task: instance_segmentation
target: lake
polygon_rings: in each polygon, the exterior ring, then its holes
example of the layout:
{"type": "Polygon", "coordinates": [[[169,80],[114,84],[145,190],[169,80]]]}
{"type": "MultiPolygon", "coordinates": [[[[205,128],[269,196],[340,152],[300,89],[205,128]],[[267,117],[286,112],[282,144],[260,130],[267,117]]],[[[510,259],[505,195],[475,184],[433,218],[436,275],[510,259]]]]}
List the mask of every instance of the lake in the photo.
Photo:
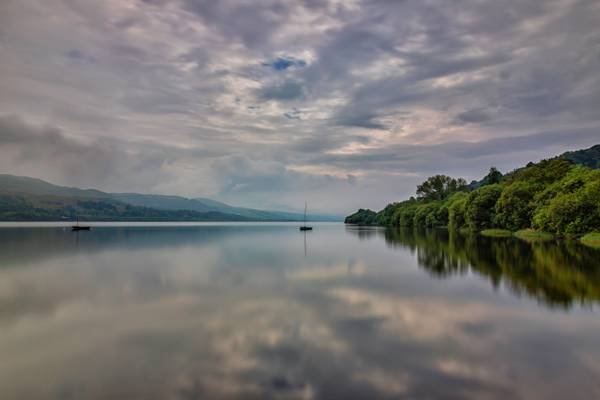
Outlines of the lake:
{"type": "Polygon", "coordinates": [[[291,223],[137,224],[95,224],[90,232],[71,232],[65,224],[0,224],[0,399],[440,399],[600,399],[600,252],[571,241],[528,242],[514,238],[489,238],[443,231],[388,230],[321,223],[305,234],[291,223]]]}

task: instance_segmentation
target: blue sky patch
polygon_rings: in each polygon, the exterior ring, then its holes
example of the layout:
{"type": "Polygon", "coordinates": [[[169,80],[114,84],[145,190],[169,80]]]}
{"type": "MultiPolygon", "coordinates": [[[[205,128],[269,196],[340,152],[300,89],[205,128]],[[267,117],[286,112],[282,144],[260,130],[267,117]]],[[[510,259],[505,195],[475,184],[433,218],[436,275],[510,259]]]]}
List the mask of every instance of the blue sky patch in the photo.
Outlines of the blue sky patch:
{"type": "Polygon", "coordinates": [[[279,57],[271,62],[263,63],[264,66],[270,67],[277,71],[282,71],[287,69],[291,67],[302,67],[306,66],[306,62],[303,60],[292,58],[279,57]]]}

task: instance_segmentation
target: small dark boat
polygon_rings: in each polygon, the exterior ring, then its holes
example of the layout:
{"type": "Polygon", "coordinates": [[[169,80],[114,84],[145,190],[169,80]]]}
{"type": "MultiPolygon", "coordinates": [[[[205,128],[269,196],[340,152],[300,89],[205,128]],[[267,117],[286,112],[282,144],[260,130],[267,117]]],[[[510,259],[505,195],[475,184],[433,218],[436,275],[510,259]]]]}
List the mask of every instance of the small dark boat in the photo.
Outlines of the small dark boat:
{"type": "Polygon", "coordinates": [[[306,216],[307,208],[307,204],[305,201],[304,219],[304,225],[299,227],[300,231],[309,231],[313,229],[311,226],[307,226],[306,223],[306,216]]]}
{"type": "Polygon", "coordinates": [[[73,225],[72,227],[72,231],[88,231],[92,228],[89,226],[80,225],[77,217],[76,225],[73,225]]]}

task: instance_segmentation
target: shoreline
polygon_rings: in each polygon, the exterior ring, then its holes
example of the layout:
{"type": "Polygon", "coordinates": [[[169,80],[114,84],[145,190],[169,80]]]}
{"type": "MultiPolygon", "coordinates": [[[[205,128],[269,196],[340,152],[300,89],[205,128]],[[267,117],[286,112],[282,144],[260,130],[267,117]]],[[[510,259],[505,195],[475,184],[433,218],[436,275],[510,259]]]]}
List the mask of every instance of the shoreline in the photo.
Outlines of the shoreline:
{"type": "Polygon", "coordinates": [[[504,229],[494,228],[486,229],[475,231],[465,228],[454,229],[447,226],[427,227],[395,226],[390,226],[375,224],[361,224],[343,223],[348,226],[379,227],[389,229],[444,229],[450,231],[458,232],[464,235],[473,234],[493,238],[501,238],[514,237],[529,242],[555,240],[575,240],[586,246],[591,247],[596,249],[600,249],[600,232],[590,232],[579,235],[556,235],[548,232],[540,231],[529,228],[513,231],[504,229]]]}

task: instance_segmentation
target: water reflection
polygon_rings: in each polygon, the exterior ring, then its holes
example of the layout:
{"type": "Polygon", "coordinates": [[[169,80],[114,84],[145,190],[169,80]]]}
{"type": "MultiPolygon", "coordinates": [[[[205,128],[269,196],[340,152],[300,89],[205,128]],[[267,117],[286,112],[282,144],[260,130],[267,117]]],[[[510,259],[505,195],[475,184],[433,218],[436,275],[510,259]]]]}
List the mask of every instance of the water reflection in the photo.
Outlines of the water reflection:
{"type": "Polygon", "coordinates": [[[504,283],[517,294],[531,296],[552,307],[556,306],[568,308],[574,303],[587,304],[600,302],[600,252],[582,245],[575,241],[562,240],[529,242],[516,238],[493,238],[444,230],[423,230],[401,229],[385,231],[385,240],[392,247],[404,247],[416,251],[419,264],[433,276],[442,278],[471,271],[486,277],[495,288],[504,283]]]}
{"type": "Polygon", "coordinates": [[[96,229],[76,239],[71,232],[58,229],[0,229],[0,399],[67,399],[146,398],[175,399],[316,399],[525,398],[530,399],[597,398],[600,393],[600,321],[597,310],[578,307],[578,300],[597,301],[591,289],[598,276],[586,260],[594,254],[586,254],[545,244],[536,255],[537,244],[496,242],[470,237],[454,238],[443,232],[395,232],[378,229],[358,230],[337,225],[318,225],[306,237],[310,249],[304,256],[304,236],[294,225],[248,226],[222,226],[96,229]],[[532,261],[534,277],[518,279],[515,249],[532,261]],[[567,309],[545,307],[554,286],[571,298],[567,309]],[[522,298],[504,289],[504,282],[521,288],[522,298]],[[579,278],[569,275],[578,269],[579,278]]]}

